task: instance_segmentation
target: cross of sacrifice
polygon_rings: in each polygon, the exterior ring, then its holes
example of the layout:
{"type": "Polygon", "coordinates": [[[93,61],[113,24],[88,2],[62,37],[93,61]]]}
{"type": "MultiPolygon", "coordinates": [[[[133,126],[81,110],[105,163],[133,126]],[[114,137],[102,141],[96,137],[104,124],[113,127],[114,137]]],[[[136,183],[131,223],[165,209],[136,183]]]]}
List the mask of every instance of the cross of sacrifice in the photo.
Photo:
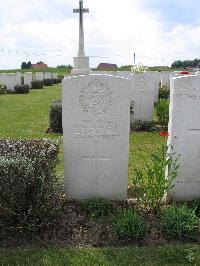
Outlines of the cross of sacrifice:
{"type": "Polygon", "coordinates": [[[85,57],[84,46],[84,35],[83,18],[83,13],[89,13],[89,9],[87,8],[83,8],[83,1],[81,0],[79,2],[79,9],[73,9],[73,13],[79,13],[79,44],[78,57],[85,57]]]}

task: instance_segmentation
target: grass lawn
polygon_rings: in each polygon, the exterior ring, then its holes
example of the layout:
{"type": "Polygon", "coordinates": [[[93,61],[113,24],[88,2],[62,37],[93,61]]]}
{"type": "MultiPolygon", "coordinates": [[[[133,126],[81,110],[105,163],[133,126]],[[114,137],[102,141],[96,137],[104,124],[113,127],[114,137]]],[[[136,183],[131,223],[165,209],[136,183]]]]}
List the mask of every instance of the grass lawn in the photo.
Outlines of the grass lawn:
{"type": "MultiPolygon", "coordinates": [[[[178,246],[148,247],[107,248],[100,248],[96,249],[92,248],[78,249],[57,248],[39,249],[34,249],[0,250],[0,265],[78,265],[189,265],[188,257],[195,261],[196,265],[200,265],[200,255],[196,253],[197,248],[196,245],[178,246]]],[[[40,90],[32,90],[28,95],[0,95],[0,138],[51,138],[56,139],[61,137],[61,134],[51,134],[45,133],[48,127],[48,117],[49,105],[53,99],[57,99],[61,97],[61,85],[57,85],[50,87],[46,87],[40,90]]],[[[148,162],[149,154],[159,149],[166,140],[166,138],[159,137],[159,133],[134,133],[130,135],[129,177],[133,176],[133,171],[134,167],[141,167],[148,162]]],[[[61,161],[59,167],[59,171],[62,176],[63,172],[63,153],[61,149],[60,157],[61,161]]]]}
{"type": "Polygon", "coordinates": [[[122,265],[126,266],[131,265],[146,265],[150,266],[179,265],[181,266],[186,265],[200,265],[200,250],[198,246],[186,245],[172,245],[174,246],[152,247],[135,247],[113,248],[65,248],[29,249],[5,250],[1,251],[0,261],[0,265],[5,266],[12,266],[16,265],[21,266],[44,266],[48,265],[55,266],[67,265],[82,266],[84,265],[91,266],[101,265],[106,266],[112,266],[122,265]]]}
{"type": "Polygon", "coordinates": [[[0,95],[0,137],[3,138],[7,137],[16,138],[46,138],[50,137],[53,138],[58,136],[58,134],[46,134],[45,132],[48,127],[48,116],[49,106],[53,99],[61,98],[61,89],[60,85],[55,85],[51,87],[44,87],[44,89],[30,90],[30,94],[21,94],[17,95],[13,94],[5,95],[0,95]]]}

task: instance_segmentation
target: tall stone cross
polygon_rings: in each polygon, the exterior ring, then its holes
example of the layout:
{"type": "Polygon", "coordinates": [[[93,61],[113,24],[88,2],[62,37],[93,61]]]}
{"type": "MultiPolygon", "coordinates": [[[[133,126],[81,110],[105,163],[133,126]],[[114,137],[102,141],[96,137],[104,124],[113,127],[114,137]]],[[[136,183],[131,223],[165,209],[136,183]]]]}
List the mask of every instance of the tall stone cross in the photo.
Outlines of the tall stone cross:
{"type": "Polygon", "coordinates": [[[79,2],[79,9],[73,9],[73,13],[79,13],[79,44],[78,57],[85,57],[84,46],[84,35],[83,18],[83,13],[89,13],[89,9],[85,8],[83,8],[83,1],[81,0],[79,2]]]}

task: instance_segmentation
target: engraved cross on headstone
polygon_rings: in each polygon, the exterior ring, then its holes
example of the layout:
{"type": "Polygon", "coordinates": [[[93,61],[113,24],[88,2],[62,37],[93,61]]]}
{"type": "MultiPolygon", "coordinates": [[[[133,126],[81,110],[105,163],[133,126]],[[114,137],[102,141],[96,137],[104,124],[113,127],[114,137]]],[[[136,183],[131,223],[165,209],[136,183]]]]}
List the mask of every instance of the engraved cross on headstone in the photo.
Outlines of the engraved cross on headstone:
{"type": "Polygon", "coordinates": [[[73,13],[79,13],[79,44],[78,57],[85,57],[84,46],[84,35],[83,18],[83,13],[89,13],[89,9],[87,8],[83,8],[83,1],[81,0],[79,2],[79,9],[73,9],[73,13]]]}

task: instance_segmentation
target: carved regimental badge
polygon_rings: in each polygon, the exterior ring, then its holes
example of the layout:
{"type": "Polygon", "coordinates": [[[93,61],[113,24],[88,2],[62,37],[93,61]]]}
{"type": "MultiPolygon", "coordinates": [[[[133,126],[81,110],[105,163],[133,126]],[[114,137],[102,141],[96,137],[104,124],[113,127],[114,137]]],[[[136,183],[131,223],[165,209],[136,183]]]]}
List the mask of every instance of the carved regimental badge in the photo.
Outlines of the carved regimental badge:
{"type": "Polygon", "coordinates": [[[97,79],[89,83],[87,87],[81,89],[81,94],[79,98],[80,106],[82,110],[92,116],[100,116],[105,113],[109,110],[112,104],[112,92],[111,88],[107,87],[104,83],[97,79]]]}

